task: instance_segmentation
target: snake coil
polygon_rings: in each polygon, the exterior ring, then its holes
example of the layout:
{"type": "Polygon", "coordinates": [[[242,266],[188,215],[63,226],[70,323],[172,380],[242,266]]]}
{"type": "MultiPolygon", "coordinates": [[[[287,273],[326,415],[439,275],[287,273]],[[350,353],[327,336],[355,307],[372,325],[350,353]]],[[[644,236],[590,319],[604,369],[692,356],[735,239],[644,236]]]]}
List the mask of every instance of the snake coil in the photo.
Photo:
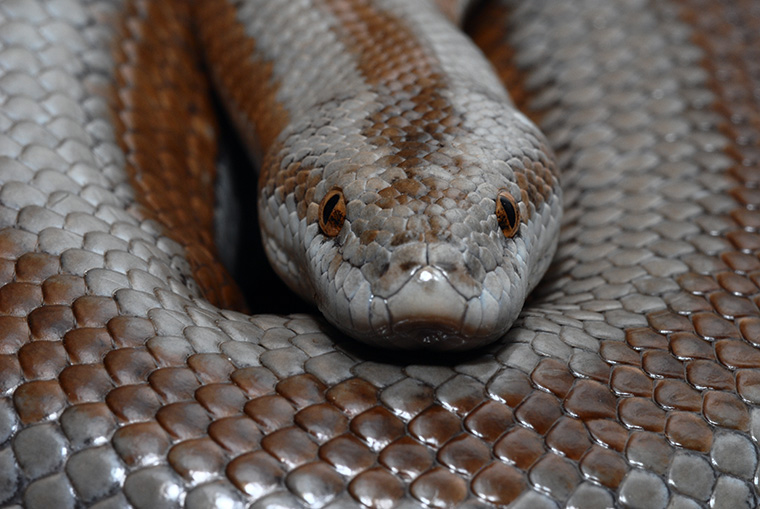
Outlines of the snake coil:
{"type": "Polygon", "coordinates": [[[760,419],[759,94],[760,13],[754,0],[490,1],[474,7],[469,25],[482,52],[454,27],[472,2],[416,0],[166,0],[7,0],[0,3],[0,505],[33,507],[401,507],[754,507],[758,505],[760,419]],[[267,255],[295,292],[316,301],[325,316],[245,314],[239,293],[216,256],[212,230],[216,129],[201,52],[221,98],[261,167],[259,208],[267,255]],[[561,193],[565,210],[555,257],[561,193]]]}

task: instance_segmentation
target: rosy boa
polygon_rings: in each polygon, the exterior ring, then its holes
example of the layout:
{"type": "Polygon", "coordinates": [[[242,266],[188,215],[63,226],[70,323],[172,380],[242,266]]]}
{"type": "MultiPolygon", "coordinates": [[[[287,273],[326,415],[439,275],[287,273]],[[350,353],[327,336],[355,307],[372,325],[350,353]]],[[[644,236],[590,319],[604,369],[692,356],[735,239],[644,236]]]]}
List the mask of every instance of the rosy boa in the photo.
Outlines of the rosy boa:
{"type": "MultiPolygon", "coordinates": [[[[758,505],[760,405],[760,191],[760,4],[753,2],[606,0],[491,2],[474,15],[471,28],[519,107],[542,127],[546,139],[511,104],[480,55],[427,0],[170,0],[5,0],[0,9],[0,504],[33,507],[497,507],[753,507],[758,505]],[[360,345],[313,315],[244,315],[238,292],[216,257],[212,237],[216,127],[197,57],[200,45],[222,98],[262,170],[260,211],[267,253],[292,288],[316,302],[329,321],[364,342],[455,350],[495,342],[464,354],[390,353],[360,345]],[[557,168],[563,177],[565,215],[554,264],[504,336],[550,258],[558,209],[557,168]]],[[[439,1],[447,16],[459,20],[469,1],[439,1]]]]}

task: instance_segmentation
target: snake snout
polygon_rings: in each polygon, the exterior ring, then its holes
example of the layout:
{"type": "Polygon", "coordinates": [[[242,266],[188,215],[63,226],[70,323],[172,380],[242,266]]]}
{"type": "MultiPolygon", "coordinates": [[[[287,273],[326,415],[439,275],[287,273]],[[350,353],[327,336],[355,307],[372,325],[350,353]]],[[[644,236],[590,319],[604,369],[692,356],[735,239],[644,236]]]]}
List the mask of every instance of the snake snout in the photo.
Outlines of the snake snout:
{"type": "Polygon", "coordinates": [[[415,348],[441,350],[449,350],[465,347],[466,338],[462,337],[462,322],[467,306],[466,300],[452,285],[445,272],[437,267],[428,265],[420,267],[395,295],[387,299],[388,312],[391,318],[391,342],[406,348],[415,348]]]}
{"type": "Polygon", "coordinates": [[[465,298],[456,291],[442,270],[434,266],[422,266],[412,276],[392,297],[388,298],[388,309],[395,323],[409,322],[452,323],[460,324],[466,306],[465,298]]]}

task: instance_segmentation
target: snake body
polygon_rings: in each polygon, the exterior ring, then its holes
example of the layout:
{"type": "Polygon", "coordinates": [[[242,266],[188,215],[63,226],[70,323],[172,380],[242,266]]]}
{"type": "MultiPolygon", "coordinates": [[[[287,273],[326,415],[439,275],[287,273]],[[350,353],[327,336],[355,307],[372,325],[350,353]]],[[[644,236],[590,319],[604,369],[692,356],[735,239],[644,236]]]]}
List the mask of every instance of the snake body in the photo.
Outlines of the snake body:
{"type": "MultiPolygon", "coordinates": [[[[756,507],[758,500],[760,345],[758,202],[758,8],[755,2],[660,1],[490,2],[472,19],[473,31],[518,105],[540,125],[548,141],[510,103],[487,66],[430,2],[377,1],[197,2],[8,0],[0,9],[0,504],[39,507],[611,507],[756,507]],[[556,168],[562,168],[565,214],[554,264],[507,334],[486,346],[458,357],[385,353],[350,340],[317,317],[242,314],[239,294],[214,254],[212,228],[215,126],[197,53],[204,52],[220,93],[262,167],[260,208],[267,252],[281,274],[303,274],[291,287],[318,302],[330,322],[365,341],[404,337],[395,347],[455,349],[491,341],[507,326],[550,258],[557,200],[556,168]],[[408,282],[425,274],[446,284],[433,289],[482,303],[443,327],[408,282]],[[521,220],[517,236],[503,235],[495,213],[502,190],[515,201],[521,220]],[[335,187],[341,191],[347,214],[337,233],[320,216],[320,205],[335,187]],[[508,292],[494,290],[486,274],[505,260],[517,267],[508,292]],[[372,320],[411,312],[408,328],[372,320]],[[512,303],[482,304],[498,293],[517,297],[512,303]],[[453,207],[449,217],[432,205],[453,207]]],[[[438,2],[454,21],[470,2],[438,2]]]]}

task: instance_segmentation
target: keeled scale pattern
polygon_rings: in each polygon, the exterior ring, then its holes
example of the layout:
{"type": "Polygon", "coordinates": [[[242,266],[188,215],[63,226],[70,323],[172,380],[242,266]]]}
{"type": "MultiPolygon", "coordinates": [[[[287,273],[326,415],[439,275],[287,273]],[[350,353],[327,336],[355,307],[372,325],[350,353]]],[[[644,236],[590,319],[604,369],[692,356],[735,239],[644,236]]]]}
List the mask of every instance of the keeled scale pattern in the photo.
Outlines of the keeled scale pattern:
{"type": "Polygon", "coordinates": [[[507,342],[465,359],[410,363],[344,343],[312,317],[244,316],[215,310],[181,284],[190,274],[176,263],[181,250],[152,223],[120,208],[134,203],[104,95],[87,93],[114,78],[104,52],[108,37],[94,20],[118,14],[116,7],[97,1],[83,7],[8,1],[0,6],[1,115],[0,212],[4,228],[1,235],[0,368],[0,500],[35,507],[209,506],[286,506],[447,507],[460,502],[472,507],[512,503],[517,507],[603,506],[615,503],[632,507],[754,506],[755,502],[757,370],[757,237],[753,227],[757,153],[756,59],[736,60],[743,39],[705,40],[706,50],[692,45],[686,16],[747,38],[759,33],[750,16],[712,13],[703,5],[685,12],[660,2],[644,11],[638,1],[617,4],[589,1],[565,7],[547,1],[518,8],[509,26],[517,61],[527,69],[527,91],[566,167],[571,205],[559,260],[538,301],[528,309],[507,342]],[[699,64],[710,55],[716,72],[705,72],[699,64]]]}

